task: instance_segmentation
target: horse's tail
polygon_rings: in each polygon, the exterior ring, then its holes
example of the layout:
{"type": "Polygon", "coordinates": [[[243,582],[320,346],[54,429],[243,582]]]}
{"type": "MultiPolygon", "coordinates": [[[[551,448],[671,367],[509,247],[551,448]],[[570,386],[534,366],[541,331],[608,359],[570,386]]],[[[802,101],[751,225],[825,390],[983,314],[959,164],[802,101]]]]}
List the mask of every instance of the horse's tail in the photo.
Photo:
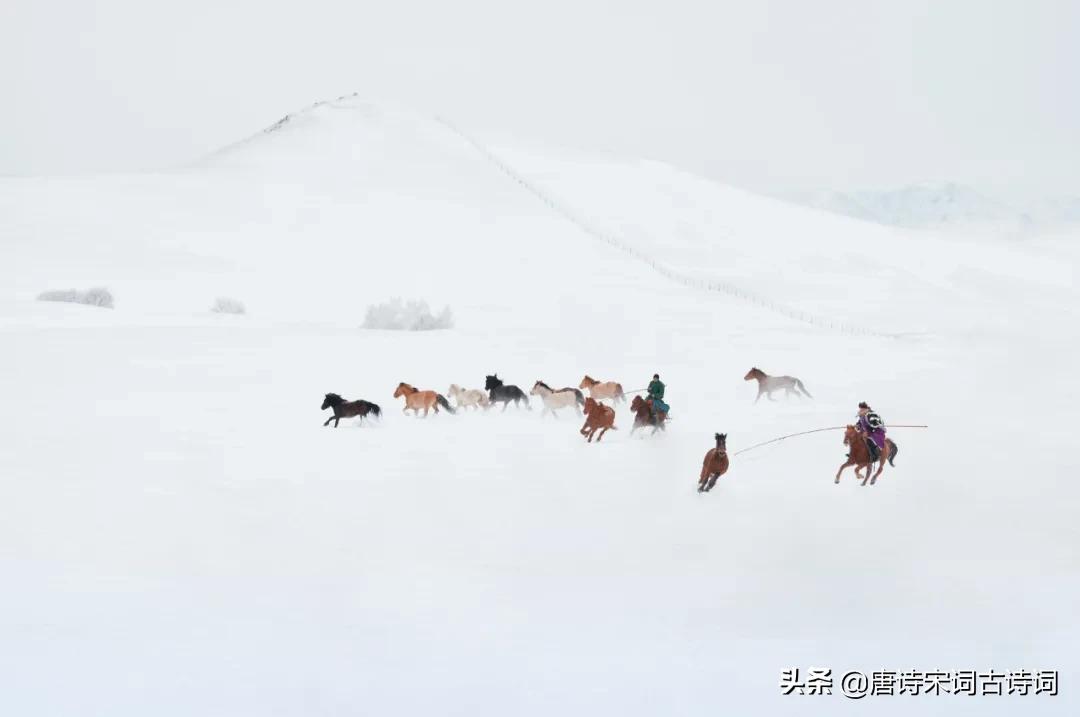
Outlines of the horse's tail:
{"type": "Polygon", "coordinates": [[[623,388],[620,383],[615,383],[616,387],[615,400],[622,400],[624,403],[626,399],[624,393],[623,388]]]}
{"type": "Polygon", "coordinates": [[[800,390],[808,397],[813,398],[804,385],[800,379],[795,378],[795,383],[800,390]]]}
{"type": "Polygon", "coordinates": [[[370,412],[377,418],[381,418],[381,408],[376,404],[369,402],[370,412]]]}
{"type": "Polygon", "coordinates": [[[576,400],[579,405],[584,405],[585,401],[583,394],[579,389],[574,388],[573,391],[576,397],[576,400]]]}
{"type": "Polygon", "coordinates": [[[437,394],[436,397],[437,404],[447,410],[451,415],[456,413],[455,409],[451,406],[445,397],[441,394],[437,394]]]}
{"type": "Polygon", "coordinates": [[[898,448],[894,441],[890,439],[886,439],[890,449],[888,460],[890,466],[895,467],[894,460],[898,452],[898,448]]]}

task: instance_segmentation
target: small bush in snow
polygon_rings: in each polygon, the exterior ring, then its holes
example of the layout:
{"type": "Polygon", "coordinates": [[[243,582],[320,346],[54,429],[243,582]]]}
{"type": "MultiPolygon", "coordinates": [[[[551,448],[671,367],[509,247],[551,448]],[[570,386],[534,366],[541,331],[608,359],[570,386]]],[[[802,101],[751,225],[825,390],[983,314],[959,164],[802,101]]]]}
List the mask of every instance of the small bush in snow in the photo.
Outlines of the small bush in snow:
{"type": "Polygon", "coordinates": [[[246,309],[243,303],[237,299],[226,297],[218,297],[215,301],[211,308],[212,312],[217,313],[241,315],[246,314],[246,309]]]}
{"type": "Polygon", "coordinates": [[[437,315],[433,315],[427,303],[421,300],[410,300],[406,302],[399,298],[394,298],[387,302],[369,306],[362,326],[366,329],[399,330],[417,331],[445,329],[453,328],[453,319],[450,307],[446,307],[437,315]]]}
{"type": "Polygon", "coordinates": [[[114,308],[113,296],[106,288],[96,287],[82,291],[75,289],[47,291],[43,292],[36,298],[40,301],[52,301],[84,304],[106,308],[114,308]]]}

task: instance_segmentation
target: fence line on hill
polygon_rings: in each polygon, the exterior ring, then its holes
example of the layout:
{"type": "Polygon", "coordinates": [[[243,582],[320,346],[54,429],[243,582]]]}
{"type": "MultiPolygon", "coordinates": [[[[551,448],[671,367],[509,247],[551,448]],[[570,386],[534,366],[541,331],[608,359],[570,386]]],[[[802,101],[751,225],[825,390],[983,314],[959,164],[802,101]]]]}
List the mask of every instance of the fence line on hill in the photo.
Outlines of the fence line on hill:
{"type": "Polygon", "coordinates": [[[666,278],[687,287],[724,294],[814,327],[828,329],[851,335],[871,336],[881,338],[898,338],[898,334],[883,333],[857,326],[820,317],[804,311],[788,307],[744,289],[729,282],[717,279],[704,279],[675,271],[616,236],[595,226],[583,216],[516,171],[487,147],[441,117],[436,120],[473,148],[510,178],[536,197],[550,209],[575,225],[590,236],[611,246],[648,265],[655,271],[666,278]]]}

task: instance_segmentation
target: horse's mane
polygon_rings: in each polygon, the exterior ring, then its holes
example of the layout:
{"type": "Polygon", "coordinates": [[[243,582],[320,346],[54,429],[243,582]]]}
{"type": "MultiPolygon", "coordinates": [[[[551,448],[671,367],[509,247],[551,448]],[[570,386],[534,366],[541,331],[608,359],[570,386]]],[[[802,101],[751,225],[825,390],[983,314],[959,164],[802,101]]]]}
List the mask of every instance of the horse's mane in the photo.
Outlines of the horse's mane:
{"type": "Polygon", "coordinates": [[[541,386],[550,391],[554,392],[554,390],[548,385],[545,382],[538,380],[537,385],[541,386]]]}
{"type": "Polygon", "coordinates": [[[332,405],[338,404],[344,402],[344,399],[339,395],[335,393],[329,393],[325,395],[325,399],[332,405]]]}

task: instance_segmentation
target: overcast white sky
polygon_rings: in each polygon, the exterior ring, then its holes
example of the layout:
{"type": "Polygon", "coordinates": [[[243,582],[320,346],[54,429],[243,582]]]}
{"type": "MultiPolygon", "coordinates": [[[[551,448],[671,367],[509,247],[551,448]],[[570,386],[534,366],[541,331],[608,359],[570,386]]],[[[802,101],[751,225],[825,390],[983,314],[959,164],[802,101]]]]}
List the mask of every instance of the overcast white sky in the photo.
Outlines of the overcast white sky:
{"type": "Polygon", "coordinates": [[[1075,0],[823,0],[665,1],[551,0],[522,3],[505,0],[311,0],[288,2],[269,0],[2,0],[0,12],[0,175],[150,169],[190,159],[255,132],[293,109],[345,93],[392,99],[446,116],[470,131],[662,159],[742,186],[777,191],[831,187],[889,186],[915,181],[953,179],[989,188],[1080,194],[1080,3],[1075,0]]]}

